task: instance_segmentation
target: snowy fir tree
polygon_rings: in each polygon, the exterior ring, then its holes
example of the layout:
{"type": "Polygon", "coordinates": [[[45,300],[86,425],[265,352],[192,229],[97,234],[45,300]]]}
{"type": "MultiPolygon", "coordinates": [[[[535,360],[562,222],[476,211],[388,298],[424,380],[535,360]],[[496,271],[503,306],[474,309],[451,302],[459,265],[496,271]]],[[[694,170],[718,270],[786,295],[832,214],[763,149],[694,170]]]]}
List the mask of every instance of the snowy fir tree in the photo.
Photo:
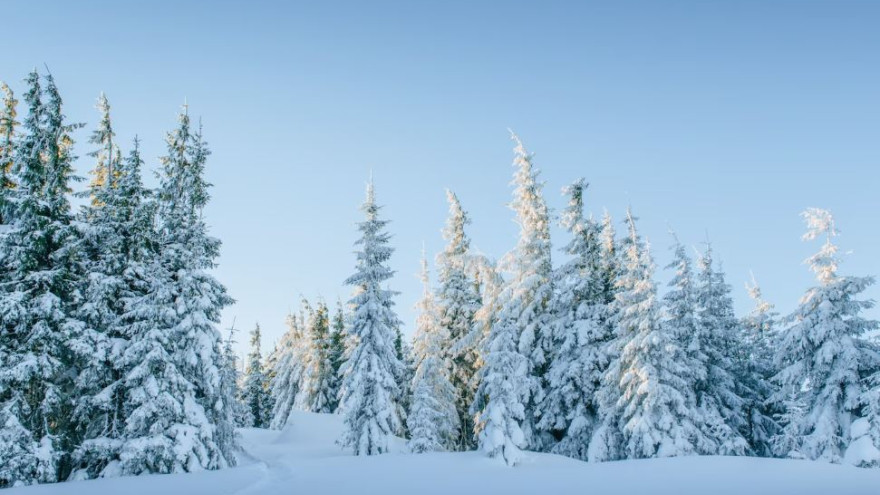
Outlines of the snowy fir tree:
{"type": "Polygon", "coordinates": [[[248,426],[263,428],[267,427],[271,419],[271,399],[268,389],[268,382],[264,372],[261,350],[261,331],[258,323],[250,333],[250,344],[251,348],[247,358],[246,366],[242,391],[242,399],[248,411],[251,422],[248,426]]]}
{"type": "Polygon", "coordinates": [[[455,389],[454,400],[458,416],[459,431],[456,435],[456,450],[469,450],[475,447],[473,419],[469,411],[474,396],[473,379],[476,371],[475,364],[477,356],[473,347],[458,344],[469,335],[475,324],[475,314],[480,308],[480,298],[475,281],[470,276],[468,272],[470,241],[465,232],[465,226],[471,222],[454,192],[446,191],[449,204],[449,215],[442,234],[447,243],[445,249],[437,257],[439,287],[436,296],[436,307],[438,322],[444,329],[445,341],[439,342],[439,352],[449,357],[451,369],[450,379],[455,389]]]}
{"type": "Polygon", "coordinates": [[[224,388],[223,392],[224,396],[232,396],[228,402],[232,404],[234,423],[236,427],[250,427],[253,423],[253,419],[249,409],[244,401],[242,383],[244,377],[239,358],[236,354],[234,346],[236,342],[235,337],[236,332],[234,320],[223,343],[223,365],[221,369],[221,383],[224,388]]]}
{"type": "Polygon", "coordinates": [[[623,259],[614,302],[616,325],[612,359],[604,377],[599,396],[604,420],[594,436],[589,455],[591,460],[662,457],[693,454],[698,453],[699,419],[691,406],[693,400],[690,395],[691,378],[685,351],[667,325],[662,324],[656,299],[656,288],[653,278],[654,266],[648,248],[639,237],[633,216],[628,211],[627,220],[629,234],[623,249],[623,259]]]}
{"type": "Polygon", "coordinates": [[[342,366],[345,361],[347,339],[345,315],[341,301],[338,301],[336,311],[334,316],[331,330],[330,345],[330,362],[332,382],[330,391],[328,395],[331,399],[331,410],[334,412],[339,412],[339,396],[342,380],[342,366]]]}
{"type": "Polygon", "coordinates": [[[149,288],[150,266],[156,259],[157,248],[154,233],[154,205],[141,179],[142,160],[136,138],[128,156],[123,160],[114,145],[109,103],[102,94],[98,108],[102,115],[100,126],[92,134],[90,142],[97,146],[95,172],[114,170],[114,174],[92,182],[89,188],[90,202],[85,206],[81,215],[81,239],[80,248],[88,274],[83,283],[83,301],[77,313],[85,325],[81,347],[77,348],[79,374],[76,385],[78,400],[74,413],[81,441],[74,454],[76,477],[89,478],[112,473],[116,467],[124,434],[129,392],[124,380],[123,357],[132,337],[126,315],[136,300],[146,295],[149,288]]]}
{"type": "Polygon", "coordinates": [[[772,398],[775,388],[771,378],[777,373],[773,365],[774,343],[777,339],[776,335],[778,320],[778,315],[771,304],[764,299],[760,288],[752,276],[752,283],[746,285],[747,292],[756,305],[741,321],[743,332],[743,344],[740,348],[739,365],[741,373],[736,382],[743,384],[745,404],[744,414],[747,421],[746,437],[754,454],[763,457],[771,457],[773,452],[772,439],[778,432],[778,424],[775,418],[780,412],[773,403],[772,398]]]}
{"type": "Polygon", "coordinates": [[[302,408],[307,411],[319,413],[329,413],[334,411],[335,398],[333,364],[331,360],[331,342],[329,312],[327,305],[323,302],[319,302],[314,312],[310,315],[307,323],[308,337],[305,366],[302,390],[302,408]]]}
{"type": "Polygon", "coordinates": [[[45,89],[41,87],[39,75],[34,71],[27,78],[28,89],[23,98],[29,112],[22,122],[22,134],[15,146],[13,171],[18,185],[10,191],[13,208],[11,229],[0,238],[0,325],[2,329],[0,340],[0,442],[0,486],[58,481],[66,478],[71,469],[69,454],[76,439],[72,421],[73,398],[68,395],[74,387],[73,350],[79,343],[84,324],[75,317],[80,295],[76,289],[79,269],[76,250],[78,236],[73,225],[68,195],[72,178],[71,132],[78,126],[66,123],[58,90],[51,75],[45,76],[45,89]]]}
{"type": "MultiPolygon", "coordinates": [[[[693,367],[701,372],[705,371],[705,376],[699,376],[696,383],[697,402],[705,423],[704,430],[714,445],[703,454],[740,455],[745,454],[749,447],[743,435],[747,430],[747,421],[744,415],[744,401],[740,394],[736,378],[740,373],[737,358],[739,351],[741,331],[734,313],[730,287],[725,281],[723,272],[714,266],[712,249],[709,245],[699,259],[699,271],[696,287],[696,296],[699,349],[703,360],[693,367]]],[[[750,395],[752,391],[744,391],[750,395]]]]}
{"type": "Polygon", "coordinates": [[[516,214],[516,220],[521,230],[517,245],[507,258],[505,267],[510,276],[505,289],[503,315],[499,319],[500,325],[514,325],[517,335],[519,352],[529,361],[529,371],[523,378],[527,383],[522,424],[526,445],[533,449],[542,450],[552,443],[552,436],[547,432],[538,432],[535,425],[540,419],[540,405],[544,396],[546,373],[550,365],[553,344],[549,328],[552,317],[549,311],[549,304],[552,293],[552,274],[549,212],[542,194],[543,186],[533,165],[532,158],[516,135],[512,134],[515,145],[514,198],[510,206],[516,214]]]}
{"type": "Polygon", "coordinates": [[[216,328],[221,309],[232,302],[225,289],[208,271],[214,267],[221,243],[208,235],[202,212],[209,199],[208,184],[203,178],[208,151],[200,130],[193,132],[185,107],[180,115],[178,128],[167,136],[167,154],[162,158],[158,202],[160,256],[150,267],[150,287],[146,295],[134,301],[126,317],[131,319],[132,344],[126,349],[123,359],[126,370],[125,382],[130,391],[124,443],[121,454],[121,471],[126,474],[179,472],[219,468],[235,464],[234,410],[221,382],[223,364],[220,334],[216,328]]]}
{"type": "Polygon", "coordinates": [[[458,447],[459,439],[458,423],[459,416],[456,406],[456,390],[450,379],[450,363],[443,346],[449,342],[448,328],[441,324],[439,311],[430,287],[427,261],[423,255],[421,277],[424,288],[422,297],[416,307],[418,315],[413,343],[413,351],[415,370],[412,386],[413,395],[410,412],[407,418],[407,425],[410,436],[408,444],[410,451],[417,453],[452,450],[458,447]]]}
{"type": "Polygon", "coordinates": [[[287,320],[288,331],[282,336],[275,353],[278,356],[270,360],[275,362],[271,369],[272,378],[270,382],[270,388],[273,406],[270,427],[276,429],[281,429],[287,422],[300,394],[304,367],[307,340],[303,314],[309,311],[309,304],[303,300],[303,310],[299,316],[292,314],[288,315],[287,320]]]}
{"type": "Polygon", "coordinates": [[[569,204],[563,215],[562,225],[572,237],[564,252],[571,258],[555,272],[552,336],[557,348],[547,374],[546,396],[540,406],[542,413],[539,429],[551,432],[556,441],[549,451],[586,461],[589,443],[598,420],[598,408],[594,399],[607,363],[603,350],[611,337],[610,327],[606,323],[606,305],[603,281],[602,247],[599,238],[600,228],[592,219],[584,217],[584,193],[588,184],[582,178],[564,190],[569,197],[569,204]]]}
{"type": "Polygon", "coordinates": [[[775,364],[779,370],[774,378],[780,387],[776,394],[777,400],[785,405],[786,411],[782,419],[783,427],[780,437],[796,440],[792,442],[777,441],[777,455],[840,463],[846,457],[858,459],[863,455],[847,454],[854,424],[869,411],[863,411],[864,400],[867,396],[864,377],[878,368],[875,346],[863,339],[865,332],[878,328],[878,322],[864,318],[863,312],[873,306],[873,302],[857,298],[874,282],[873,277],[845,276],[838,273],[839,258],[837,245],[832,241],[838,234],[831,212],[811,207],[802,214],[807,224],[806,241],[824,237],[825,241],[820,250],[805,261],[817,277],[818,285],[809,289],[794,312],[788,317],[789,327],[782,331],[778,342],[775,364]],[[795,414],[792,405],[805,408],[802,413],[795,414]]]}
{"type": "Polygon", "coordinates": [[[5,225],[11,223],[11,215],[13,208],[11,198],[12,190],[15,184],[13,180],[14,149],[15,145],[16,129],[19,123],[16,119],[18,102],[15,98],[13,92],[6,83],[0,81],[0,90],[3,94],[2,105],[0,109],[0,225],[5,225]]]}
{"type": "Polygon", "coordinates": [[[399,407],[401,392],[399,380],[403,375],[403,364],[398,357],[395,347],[396,330],[399,326],[399,319],[394,311],[392,298],[395,293],[381,286],[394,275],[387,264],[394,249],[388,245],[390,236],[385,230],[388,221],[379,218],[380,207],[376,204],[373,184],[370,180],[362,210],[367,218],[358,225],[361,236],[358,242],[356,273],[346,280],[346,284],[356,287],[350,303],[352,310],[349,332],[353,340],[343,367],[344,378],[341,390],[341,399],[344,416],[344,430],[340,444],[353,450],[355,455],[374,455],[388,452],[391,437],[402,429],[399,407]]]}

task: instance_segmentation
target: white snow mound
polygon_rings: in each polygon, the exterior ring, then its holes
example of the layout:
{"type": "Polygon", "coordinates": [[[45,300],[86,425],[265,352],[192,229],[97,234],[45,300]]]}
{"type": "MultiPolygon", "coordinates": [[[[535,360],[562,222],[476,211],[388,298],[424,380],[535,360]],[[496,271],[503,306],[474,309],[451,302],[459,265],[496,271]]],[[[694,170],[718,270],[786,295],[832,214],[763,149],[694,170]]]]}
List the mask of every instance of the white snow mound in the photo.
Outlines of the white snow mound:
{"type": "Polygon", "coordinates": [[[247,429],[241,431],[244,451],[239,467],[219,471],[80,481],[5,490],[3,495],[193,495],[356,494],[407,495],[521,494],[558,495],[564,494],[619,495],[875,495],[880,494],[880,471],[805,461],[732,457],[688,457],[589,464],[554,455],[529,453],[522,465],[510,468],[477,452],[407,455],[402,439],[394,444],[395,453],[369,457],[354,457],[335,444],[342,430],[341,416],[293,412],[289,425],[282,431],[247,429]]]}

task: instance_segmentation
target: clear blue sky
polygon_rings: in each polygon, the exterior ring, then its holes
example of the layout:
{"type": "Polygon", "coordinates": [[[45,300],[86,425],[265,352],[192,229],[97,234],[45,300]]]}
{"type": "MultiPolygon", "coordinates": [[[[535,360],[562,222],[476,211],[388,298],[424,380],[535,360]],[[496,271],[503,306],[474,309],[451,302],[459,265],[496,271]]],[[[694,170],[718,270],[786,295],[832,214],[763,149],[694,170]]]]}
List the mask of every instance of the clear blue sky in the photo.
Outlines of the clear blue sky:
{"type": "MultiPolygon", "coordinates": [[[[238,328],[249,329],[259,320],[267,337],[266,347],[284,331],[284,316],[304,296],[332,301],[350,292],[341,284],[354,268],[353,243],[365,183],[372,169],[397,250],[393,262],[400,315],[411,329],[419,288],[416,275],[423,240],[432,255],[442,248],[440,232],[446,213],[444,188],[453,188],[474,220],[470,230],[475,248],[497,257],[514,245],[517,232],[509,209],[512,146],[506,128],[518,131],[543,171],[548,201],[557,213],[564,205],[559,189],[581,175],[591,182],[587,203],[599,215],[605,206],[618,219],[631,203],[661,267],[669,260],[670,225],[684,242],[697,246],[709,235],[734,287],[740,313],[750,308],[743,286],[752,269],[769,299],[783,311],[791,310],[813,279],[801,261],[819,247],[798,240],[804,229],[797,213],[809,205],[832,209],[838,220],[842,250],[852,251],[841,270],[857,274],[880,274],[880,28],[880,3],[871,1],[607,2],[312,2],[66,2],[12,1],[0,5],[4,25],[0,76],[21,92],[21,79],[35,66],[49,65],[58,82],[72,120],[96,123],[95,100],[101,90],[110,98],[119,139],[126,144],[137,132],[152,167],[163,150],[163,138],[185,97],[193,114],[201,115],[213,151],[207,174],[215,186],[207,215],[213,231],[224,242],[218,275],[239,302],[224,313],[224,327],[236,316],[238,328]]],[[[77,150],[82,158],[90,148],[81,132],[77,150]]],[[[78,164],[83,172],[92,165],[85,157],[78,164]]],[[[555,231],[557,248],[567,241],[555,231]]]]}

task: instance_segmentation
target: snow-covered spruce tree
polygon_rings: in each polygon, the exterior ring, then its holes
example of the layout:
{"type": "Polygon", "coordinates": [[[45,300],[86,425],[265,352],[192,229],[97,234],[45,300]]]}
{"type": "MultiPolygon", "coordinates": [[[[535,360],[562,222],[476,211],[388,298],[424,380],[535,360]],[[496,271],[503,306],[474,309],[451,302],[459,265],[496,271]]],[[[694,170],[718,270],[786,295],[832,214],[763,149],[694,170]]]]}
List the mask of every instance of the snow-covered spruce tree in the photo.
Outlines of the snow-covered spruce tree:
{"type": "Polygon", "coordinates": [[[250,342],[251,350],[248,354],[242,391],[243,401],[249,412],[251,422],[248,426],[263,428],[267,427],[271,419],[271,398],[268,391],[268,383],[263,368],[263,363],[261,351],[261,331],[258,323],[250,333],[250,342]]]}
{"type": "Polygon", "coordinates": [[[527,446],[525,436],[521,426],[525,413],[524,405],[529,394],[529,360],[520,353],[517,344],[517,315],[509,310],[510,306],[505,305],[491,329],[484,353],[485,364],[479,371],[479,387],[476,393],[473,409],[476,414],[476,430],[479,449],[491,457],[500,457],[510,466],[516,465],[523,457],[523,451],[527,446]]]}
{"type": "Polygon", "coordinates": [[[475,282],[468,273],[468,262],[470,241],[465,232],[465,226],[471,222],[454,192],[446,191],[449,204],[449,215],[442,234],[447,243],[445,249],[437,256],[438,274],[438,286],[436,300],[438,323],[442,326],[448,341],[439,343],[441,353],[448,356],[451,365],[450,380],[455,389],[454,400],[458,416],[459,430],[456,435],[455,450],[469,450],[475,447],[473,419],[469,411],[476,390],[472,388],[475,371],[476,355],[472,347],[456,345],[471,332],[475,324],[474,316],[480,305],[480,299],[475,282]]]}
{"type": "Polygon", "coordinates": [[[661,323],[656,298],[656,287],[653,279],[654,267],[648,247],[643,244],[637,232],[633,215],[628,211],[629,236],[623,247],[623,259],[617,284],[615,303],[616,327],[613,358],[607,370],[599,393],[604,419],[590,446],[590,460],[609,460],[627,458],[665,457],[698,453],[694,440],[699,437],[699,419],[689,405],[690,372],[685,352],[667,326],[661,323]]]}
{"type": "Polygon", "coordinates": [[[458,447],[458,426],[459,416],[456,407],[456,390],[449,377],[451,366],[443,347],[449,343],[448,329],[440,323],[439,312],[430,285],[427,261],[423,256],[421,277],[424,289],[422,298],[416,306],[418,315],[413,343],[413,353],[415,370],[412,386],[413,395],[407,425],[410,436],[408,444],[411,451],[415,453],[452,450],[458,447]]]}
{"type": "Polygon", "coordinates": [[[0,444],[0,487],[63,480],[71,472],[69,455],[75,441],[71,392],[75,375],[72,348],[78,343],[83,324],[75,318],[75,309],[80,302],[78,283],[77,239],[68,198],[73,159],[71,131],[78,126],[65,123],[60,96],[51,74],[45,77],[46,87],[42,90],[39,75],[33,71],[27,79],[28,90],[23,97],[28,110],[22,124],[22,134],[15,146],[14,171],[18,184],[11,192],[14,220],[9,231],[0,238],[0,327],[0,444]]]}
{"type": "Polygon", "coordinates": [[[17,102],[12,91],[6,83],[0,81],[0,90],[3,94],[2,105],[0,109],[0,225],[6,225],[11,223],[11,215],[13,208],[10,195],[15,184],[13,180],[13,169],[16,128],[20,123],[16,120],[17,114],[17,102]]]}
{"type": "Polygon", "coordinates": [[[382,287],[383,283],[393,276],[393,272],[387,265],[393,250],[388,244],[390,236],[385,230],[388,221],[378,218],[381,207],[376,204],[373,182],[368,184],[366,200],[361,208],[367,218],[358,224],[361,237],[358,242],[356,273],[345,281],[356,288],[349,303],[352,308],[349,332],[354,340],[343,365],[344,377],[341,393],[345,429],[339,444],[352,449],[354,455],[374,455],[388,452],[390,438],[402,429],[399,406],[401,392],[399,380],[403,375],[403,366],[395,350],[396,330],[399,326],[399,319],[394,311],[392,298],[395,293],[382,287]]]}
{"type": "Polygon", "coordinates": [[[696,385],[697,403],[703,416],[703,431],[714,445],[709,451],[701,450],[701,454],[744,455],[750,447],[744,437],[748,432],[748,422],[745,416],[745,402],[741,394],[752,395],[752,391],[744,388],[746,384],[736,379],[741,373],[737,359],[741,347],[739,322],[734,313],[730,286],[726,283],[723,272],[714,266],[710,245],[699,258],[699,271],[696,287],[696,295],[699,350],[703,361],[699,368],[701,372],[705,371],[705,376],[697,378],[696,385]]]}
{"type": "Polygon", "coordinates": [[[304,396],[303,407],[307,411],[319,413],[333,413],[335,400],[333,369],[331,361],[331,342],[329,312],[327,305],[321,300],[307,323],[309,329],[303,388],[304,396]]]}
{"type": "Polygon", "coordinates": [[[773,363],[773,344],[776,340],[776,328],[778,317],[771,304],[763,299],[760,288],[753,278],[752,283],[745,286],[755,305],[751,312],[742,319],[741,324],[743,331],[743,343],[739,357],[741,374],[737,379],[738,383],[744,384],[743,389],[751,392],[744,395],[747,426],[746,437],[755,455],[769,457],[773,455],[772,438],[778,431],[778,424],[775,418],[780,411],[774,405],[771,400],[774,390],[772,379],[776,372],[773,363]]]}
{"type": "Polygon", "coordinates": [[[114,145],[109,103],[102,96],[98,108],[102,115],[101,124],[92,134],[90,142],[98,146],[98,151],[89,155],[96,157],[95,176],[112,169],[114,174],[92,182],[89,188],[90,201],[83,209],[79,222],[81,234],[80,250],[83,256],[87,274],[83,282],[83,301],[76,312],[85,325],[80,346],[76,349],[78,374],[75,392],[77,399],[74,414],[80,441],[74,453],[74,466],[76,478],[90,478],[113,474],[117,468],[127,413],[126,404],[129,394],[123,379],[125,371],[123,357],[131,336],[125,315],[133,301],[144,296],[149,290],[149,267],[156,259],[156,246],[154,232],[154,206],[150,199],[150,193],[143,185],[141,175],[142,162],[137,139],[129,155],[123,160],[114,145]]]}
{"type": "Polygon", "coordinates": [[[544,397],[546,382],[546,373],[549,368],[554,345],[549,327],[551,319],[549,304],[552,294],[552,274],[549,212],[542,193],[543,183],[538,180],[539,172],[533,167],[532,155],[528,153],[517,136],[512,134],[515,144],[513,165],[516,169],[512,183],[515,188],[511,208],[516,214],[516,220],[521,230],[517,245],[505,260],[505,269],[510,275],[503,299],[505,304],[502,312],[506,315],[499,321],[504,325],[514,325],[517,332],[519,352],[529,361],[529,371],[523,379],[527,382],[522,428],[527,446],[532,449],[544,450],[554,443],[550,432],[538,432],[535,425],[540,421],[540,404],[544,397]]]}
{"type": "MultiPolygon", "coordinates": [[[[274,429],[282,429],[288,421],[291,412],[294,408],[297,398],[300,393],[303,373],[304,353],[305,345],[307,341],[306,337],[303,313],[299,317],[295,314],[288,315],[287,320],[288,330],[282,337],[274,353],[276,357],[269,360],[275,362],[270,372],[272,376],[270,387],[273,406],[270,427],[274,429]]],[[[308,309],[307,301],[303,301],[303,311],[308,309]]]]}
{"type": "Polygon", "coordinates": [[[788,317],[789,327],[782,332],[778,343],[775,363],[779,371],[774,378],[780,387],[775,396],[779,402],[804,406],[804,414],[793,414],[789,411],[783,418],[783,429],[779,436],[799,439],[794,446],[777,441],[777,455],[840,463],[844,459],[851,437],[853,423],[864,414],[861,408],[865,391],[864,374],[877,367],[875,347],[862,338],[865,332],[878,327],[878,322],[866,319],[861,313],[873,306],[873,301],[857,299],[859,295],[874,282],[873,277],[842,276],[838,272],[839,259],[833,238],[838,235],[832,215],[826,210],[811,208],[802,213],[807,225],[806,241],[825,237],[825,242],[820,251],[806,260],[820,283],[807,291],[796,310],[788,317]]]}
{"type": "Polygon", "coordinates": [[[346,346],[346,334],[345,317],[341,301],[339,301],[333,319],[330,338],[330,351],[329,356],[331,380],[330,388],[328,394],[331,401],[329,407],[331,412],[339,412],[339,395],[342,379],[342,366],[345,360],[346,346]]]}
{"type": "Polygon", "coordinates": [[[584,193],[588,184],[580,178],[564,190],[570,200],[562,218],[562,224],[572,237],[564,252],[572,258],[554,273],[554,297],[551,304],[555,318],[552,325],[553,339],[558,345],[547,375],[547,392],[541,405],[542,415],[538,428],[553,433],[557,441],[550,450],[555,453],[586,460],[589,443],[598,420],[597,404],[593,402],[607,364],[603,350],[612,336],[606,318],[602,266],[602,249],[599,239],[599,227],[592,219],[584,217],[584,193]]]}
{"type": "Polygon", "coordinates": [[[223,366],[221,369],[221,382],[224,389],[224,395],[229,394],[233,396],[230,402],[233,407],[234,424],[238,427],[248,427],[252,425],[253,421],[250,411],[244,401],[243,382],[244,374],[234,347],[236,330],[233,323],[229,329],[227,336],[223,342],[223,366]]]}
{"type": "Polygon", "coordinates": [[[202,212],[209,199],[208,184],[204,179],[204,166],[209,153],[200,130],[192,132],[185,106],[177,129],[167,135],[167,153],[161,160],[158,206],[160,256],[150,267],[150,287],[147,294],[133,301],[126,316],[130,322],[131,342],[123,357],[126,387],[130,391],[124,443],[121,454],[121,470],[123,474],[166,473],[220,468],[235,464],[234,410],[221,380],[223,362],[221,337],[216,327],[222,308],[232,302],[224,287],[209,273],[219,252],[220,241],[208,235],[202,212]]]}

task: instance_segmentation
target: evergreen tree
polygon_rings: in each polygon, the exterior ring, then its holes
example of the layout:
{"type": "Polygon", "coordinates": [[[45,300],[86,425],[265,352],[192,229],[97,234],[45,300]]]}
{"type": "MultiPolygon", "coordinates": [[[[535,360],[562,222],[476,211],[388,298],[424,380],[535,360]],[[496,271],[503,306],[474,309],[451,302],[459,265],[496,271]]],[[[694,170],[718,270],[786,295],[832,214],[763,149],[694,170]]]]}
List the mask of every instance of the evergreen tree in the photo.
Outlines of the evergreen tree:
{"type": "Polygon", "coordinates": [[[614,302],[616,323],[613,357],[605,374],[599,395],[604,417],[603,423],[594,436],[589,453],[590,460],[607,460],[631,458],[665,457],[697,453],[696,439],[700,436],[699,419],[688,405],[693,402],[689,397],[690,380],[686,354],[667,325],[661,324],[656,299],[656,288],[653,278],[654,267],[649,250],[639,237],[632,214],[628,212],[627,221],[630,232],[623,251],[623,259],[614,302]]]}
{"type": "Polygon", "coordinates": [[[399,325],[399,320],[393,309],[393,291],[382,288],[382,283],[394,276],[387,264],[393,250],[388,244],[390,237],[384,230],[388,222],[379,218],[380,207],[376,204],[373,185],[370,181],[367,190],[367,197],[362,209],[367,219],[359,224],[361,235],[358,244],[356,273],[345,282],[355,287],[354,295],[349,303],[353,307],[349,332],[354,340],[344,365],[344,379],[341,391],[345,429],[339,443],[352,449],[355,455],[374,455],[388,452],[390,438],[402,428],[399,412],[400,390],[399,380],[403,375],[403,366],[395,351],[395,330],[399,325]]]}
{"type": "MultiPolygon", "coordinates": [[[[86,326],[83,335],[83,346],[77,350],[79,374],[76,383],[77,404],[74,412],[80,443],[73,455],[77,478],[88,478],[116,474],[125,425],[129,392],[124,382],[123,356],[130,342],[129,322],[124,317],[134,301],[146,294],[149,288],[149,268],[156,258],[156,245],[154,235],[154,206],[150,199],[150,192],[142,185],[139,144],[136,139],[127,159],[120,161],[118,150],[113,158],[114,176],[105,182],[93,182],[89,189],[91,201],[83,210],[80,221],[81,237],[80,248],[88,273],[83,285],[84,300],[78,308],[78,314],[86,326]]],[[[101,124],[89,140],[101,150],[113,149],[109,102],[103,97],[99,109],[102,113],[101,124]]],[[[108,155],[90,153],[99,158],[95,171],[110,168],[108,155]]]]}
{"type": "Polygon", "coordinates": [[[201,212],[209,200],[208,185],[203,176],[208,150],[200,130],[192,132],[188,113],[180,113],[178,128],[167,136],[167,155],[163,157],[158,198],[160,256],[150,267],[150,287],[146,295],[133,302],[126,317],[131,319],[131,343],[124,356],[126,386],[131,392],[120,465],[124,474],[163,473],[219,468],[235,464],[234,410],[221,380],[223,362],[220,335],[215,326],[219,319],[221,309],[232,302],[225,289],[208,271],[214,267],[221,243],[208,235],[201,212]]]}
{"type": "MultiPolygon", "coordinates": [[[[273,406],[270,427],[278,430],[285,426],[300,394],[304,369],[306,343],[307,343],[304,320],[302,312],[299,318],[294,314],[288,315],[287,322],[288,329],[279,343],[275,353],[277,357],[271,371],[272,377],[270,388],[273,406]]],[[[303,313],[309,310],[308,302],[303,300],[303,313]]]]}
{"type": "Polygon", "coordinates": [[[744,385],[744,389],[751,392],[746,395],[745,414],[747,421],[747,438],[754,453],[759,456],[769,457],[773,454],[772,437],[778,433],[778,425],[775,418],[780,411],[771,402],[774,389],[772,378],[776,371],[773,366],[773,344],[776,340],[776,325],[778,321],[778,315],[773,309],[773,305],[764,300],[759,287],[753,278],[752,284],[745,287],[755,304],[753,309],[742,321],[744,344],[741,348],[740,359],[740,368],[743,374],[736,380],[744,385]]]}
{"type": "Polygon", "coordinates": [[[736,358],[739,353],[741,329],[734,313],[730,287],[725,281],[723,272],[715,269],[712,257],[712,250],[710,245],[699,259],[699,271],[696,295],[699,348],[703,359],[699,368],[706,376],[700,376],[696,382],[697,403],[703,415],[704,431],[715,445],[703,454],[742,455],[748,450],[748,444],[743,436],[748,429],[748,422],[743,413],[745,404],[741,393],[751,395],[753,391],[744,389],[744,382],[737,383],[736,377],[741,374],[736,358]]]}
{"type": "Polygon", "coordinates": [[[443,348],[449,341],[448,329],[441,324],[437,306],[430,288],[427,262],[423,256],[422,267],[423,296],[416,307],[418,314],[413,349],[415,371],[412,385],[413,395],[411,409],[407,421],[410,438],[408,444],[411,451],[417,453],[436,451],[452,450],[458,446],[458,426],[459,416],[456,407],[456,390],[449,379],[451,365],[443,348]]]}
{"type": "Polygon", "coordinates": [[[65,123],[61,98],[51,74],[45,77],[45,90],[41,88],[39,75],[33,71],[27,79],[28,89],[23,98],[29,110],[22,124],[23,132],[15,146],[14,169],[18,184],[11,192],[14,208],[12,227],[0,240],[0,327],[0,426],[0,486],[58,481],[66,478],[71,469],[69,457],[75,438],[72,421],[73,357],[73,350],[79,343],[83,324],[74,316],[80,297],[76,288],[78,281],[77,240],[68,199],[70,181],[74,179],[71,132],[78,126],[65,123]]]}
{"type": "Polygon", "coordinates": [[[543,186],[532,163],[532,158],[516,135],[511,135],[516,144],[514,150],[515,154],[514,197],[511,207],[515,211],[520,230],[520,237],[516,247],[507,259],[507,269],[511,275],[506,288],[504,315],[500,320],[502,325],[514,325],[517,331],[519,352],[529,361],[529,371],[523,378],[528,384],[522,427],[527,447],[541,450],[553,443],[549,432],[537,432],[535,425],[540,419],[539,404],[543,401],[546,383],[545,375],[550,365],[553,346],[549,328],[550,319],[549,304],[552,293],[552,274],[549,212],[542,194],[543,186]]]}
{"type": "Polygon", "coordinates": [[[227,402],[233,406],[234,425],[238,427],[250,427],[253,423],[253,418],[247,405],[244,401],[244,391],[242,386],[243,376],[239,363],[239,359],[234,350],[235,338],[234,320],[223,343],[223,366],[221,369],[221,381],[224,391],[224,397],[230,397],[227,402]]]}
{"type": "Polygon", "coordinates": [[[309,340],[307,347],[303,389],[305,410],[320,413],[328,413],[333,412],[335,399],[334,392],[334,379],[331,358],[331,343],[329,315],[329,311],[325,303],[319,302],[316,309],[310,317],[308,324],[309,340]]]}
{"type": "Polygon", "coordinates": [[[797,439],[794,444],[777,441],[777,455],[841,463],[849,445],[853,423],[863,414],[862,405],[865,394],[865,385],[862,380],[866,372],[877,368],[876,355],[872,346],[862,338],[865,332],[878,328],[878,322],[866,319],[861,313],[873,306],[873,301],[857,299],[875,280],[871,277],[842,276],[838,272],[839,259],[833,238],[838,235],[832,215],[826,210],[811,208],[802,213],[807,225],[806,241],[825,237],[825,242],[819,252],[805,260],[817,277],[818,285],[808,290],[797,309],[788,318],[790,326],[780,334],[775,363],[779,371],[774,379],[780,386],[775,397],[787,406],[780,437],[797,439]],[[793,414],[792,403],[805,407],[802,414],[793,414]]]}
{"type": "Polygon", "coordinates": [[[342,366],[345,362],[346,342],[346,333],[345,318],[341,302],[337,303],[337,309],[333,321],[330,338],[330,366],[331,384],[328,393],[330,400],[329,408],[331,412],[338,412],[339,408],[339,395],[342,379],[342,366]]]}
{"type": "Polygon", "coordinates": [[[268,391],[268,383],[263,370],[263,362],[261,352],[261,333],[259,324],[257,324],[252,332],[250,341],[251,349],[248,355],[243,387],[243,401],[249,412],[251,422],[248,426],[263,428],[267,427],[271,419],[271,398],[268,391]]]}
{"type": "Polygon", "coordinates": [[[584,192],[588,184],[580,178],[564,191],[569,195],[569,204],[563,216],[562,225],[573,236],[564,251],[572,258],[555,272],[554,295],[552,306],[555,319],[552,327],[556,353],[547,374],[547,393],[541,405],[542,418],[538,426],[541,430],[552,432],[558,441],[550,450],[555,453],[586,460],[590,440],[598,420],[598,412],[594,397],[600,385],[602,375],[607,365],[603,349],[612,336],[606,321],[606,305],[603,282],[602,248],[599,238],[599,226],[591,219],[584,217],[584,192]]]}
{"type": "Polygon", "coordinates": [[[468,261],[470,241],[464,230],[471,221],[453,191],[446,191],[449,204],[449,217],[442,234],[447,243],[446,248],[437,258],[439,270],[439,285],[436,298],[436,303],[439,322],[448,338],[446,342],[440,342],[440,352],[447,355],[451,363],[450,379],[455,391],[454,400],[458,416],[457,424],[461,426],[456,436],[456,450],[469,450],[474,447],[473,419],[469,412],[474,396],[475,390],[472,386],[474,382],[476,354],[472,347],[458,345],[473,329],[475,322],[475,314],[479,308],[480,297],[475,283],[468,274],[468,261]]]}
{"type": "Polygon", "coordinates": [[[16,120],[17,114],[16,108],[18,103],[12,91],[5,83],[0,82],[0,90],[3,94],[2,108],[0,108],[0,225],[10,224],[12,220],[10,216],[14,208],[10,201],[12,192],[15,185],[12,177],[14,165],[16,128],[20,123],[16,120]]]}

